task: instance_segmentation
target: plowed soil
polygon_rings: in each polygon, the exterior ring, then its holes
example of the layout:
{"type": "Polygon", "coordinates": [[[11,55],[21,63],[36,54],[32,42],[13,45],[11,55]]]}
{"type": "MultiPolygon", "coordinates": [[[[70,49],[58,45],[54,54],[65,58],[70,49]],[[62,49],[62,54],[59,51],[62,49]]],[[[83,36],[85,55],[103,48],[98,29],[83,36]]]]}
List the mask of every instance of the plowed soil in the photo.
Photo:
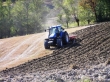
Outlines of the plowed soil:
{"type": "Polygon", "coordinates": [[[56,69],[60,69],[65,67],[69,67],[70,65],[74,65],[78,67],[79,68],[91,67],[92,65],[96,65],[101,63],[105,63],[110,57],[110,22],[105,22],[107,23],[102,23],[98,25],[87,27],[89,28],[83,29],[72,34],[77,34],[77,35],[81,40],[80,44],[75,45],[69,44],[67,45],[63,48],[55,50],[52,54],[36,59],[29,61],[26,63],[13,68],[9,69],[6,70],[1,72],[4,76],[5,73],[7,75],[12,74],[16,74],[23,73],[21,74],[29,73],[33,73],[37,71],[48,70],[56,69]]]}
{"type": "MultiPolygon", "coordinates": [[[[45,50],[44,47],[44,39],[47,38],[48,34],[48,32],[42,32],[44,33],[30,34],[32,35],[21,36],[9,38],[4,39],[0,39],[0,70],[2,70],[8,68],[14,67],[24,63],[28,61],[29,60],[35,59],[41,57],[42,57],[49,54],[53,52],[53,50],[45,50]]],[[[69,29],[65,29],[69,32],[68,33],[74,32],[74,31],[86,28],[88,26],[83,26],[85,27],[78,27],[69,29]]]]}

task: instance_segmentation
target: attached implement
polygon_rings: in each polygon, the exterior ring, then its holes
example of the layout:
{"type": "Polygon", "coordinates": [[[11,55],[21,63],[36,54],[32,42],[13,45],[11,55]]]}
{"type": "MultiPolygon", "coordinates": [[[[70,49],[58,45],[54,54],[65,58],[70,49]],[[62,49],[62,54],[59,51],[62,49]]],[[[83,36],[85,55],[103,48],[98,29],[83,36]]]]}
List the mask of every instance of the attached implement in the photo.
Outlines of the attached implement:
{"type": "Polygon", "coordinates": [[[80,39],[76,36],[78,35],[73,34],[70,34],[69,37],[69,42],[73,44],[76,44],[80,42],[80,39]]]}

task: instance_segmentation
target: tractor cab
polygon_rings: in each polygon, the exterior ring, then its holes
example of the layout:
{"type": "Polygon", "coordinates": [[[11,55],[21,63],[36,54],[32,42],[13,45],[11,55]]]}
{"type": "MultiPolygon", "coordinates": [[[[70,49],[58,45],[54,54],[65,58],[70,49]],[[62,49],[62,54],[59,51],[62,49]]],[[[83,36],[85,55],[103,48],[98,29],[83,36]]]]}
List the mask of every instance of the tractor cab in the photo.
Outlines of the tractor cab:
{"type": "Polygon", "coordinates": [[[60,36],[60,34],[64,29],[60,26],[54,26],[50,28],[49,29],[49,34],[48,38],[51,38],[49,39],[54,38],[55,38],[59,36],[60,36]]]}
{"type": "Polygon", "coordinates": [[[63,44],[67,44],[69,41],[69,37],[67,32],[65,31],[64,30],[60,25],[56,25],[58,26],[53,26],[46,30],[49,30],[49,34],[47,39],[45,39],[44,44],[45,49],[49,49],[51,45],[52,46],[55,45],[59,48],[63,46],[63,44]]]}

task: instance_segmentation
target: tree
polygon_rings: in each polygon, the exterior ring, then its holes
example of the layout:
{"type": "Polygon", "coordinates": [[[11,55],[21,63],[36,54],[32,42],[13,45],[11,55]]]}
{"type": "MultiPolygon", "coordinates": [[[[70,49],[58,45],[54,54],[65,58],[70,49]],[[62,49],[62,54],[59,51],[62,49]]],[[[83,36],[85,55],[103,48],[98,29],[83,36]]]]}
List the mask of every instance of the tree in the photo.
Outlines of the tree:
{"type": "Polygon", "coordinates": [[[96,10],[97,12],[96,7],[96,0],[81,0],[80,3],[80,4],[84,9],[88,10],[92,9],[91,10],[94,14],[96,21],[99,19],[97,19],[97,15],[96,10]]]}
{"type": "Polygon", "coordinates": [[[59,9],[60,6],[61,10],[60,15],[61,13],[63,14],[62,17],[64,16],[66,21],[67,28],[68,28],[68,24],[69,24],[71,18],[72,18],[76,21],[78,26],[79,26],[79,21],[78,14],[77,10],[78,12],[77,8],[78,10],[78,1],[80,0],[75,1],[77,0],[64,0],[58,1],[56,0],[56,5],[59,9]],[[64,13],[62,13],[62,12],[63,12],[64,13]]]}
{"type": "Polygon", "coordinates": [[[8,0],[4,2],[0,1],[0,8],[1,12],[0,13],[0,24],[1,22],[0,26],[1,24],[0,31],[1,31],[0,38],[9,37],[10,37],[10,28],[12,24],[10,23],[12,23],[11,16],[11,3],[10,5],[11,1],[12,0],[8,0]],[[7,20],[8,20],[8,21],[7,22],[7,20]]]}
{"type": "Polygon", "coordinates": [[[22,35],[29,34],[37,32],[41,32],[43,30],[42,25],[43,17],[45,16],[43,16],[46,11],[45,6],[43,2],[43,0],[8,0],[4,1],[0,1],[0,38],[2,38],[18,35],[22,35]]]}
{"type": "Polygon", "coordinates": [[[14,27],[17,27],[16,32],[21,35],[33,33],[42,31],[43,27],[42,29],[41,23],[43,19],[43,13],[42,15],[43,11],[43,8],[45,7],[41,6],[43,3],[41,0],[40,1],[36,0],[30,0],[32,1],[28,0],[24,0],[26,1],[20,1],[16,2],[16,4],[13,9],[13,11],[12,11],[14,15],[13,16],[14,20],[13,18],[14,22],[14,27]]]}
{"type": "Polygon", "coordinates": [[[68,8],[64,6],[64,4],[63,0],[57,1],[59,0],[55,0],[54,3],[55,3],[55,7],[59,10],[60,10],[58,17],[59,18],[58,21],[63,24],[66,23],[66,26],[68,29],[69,25],[68,26],[70,19],[69,15],[70,17],[70,13],[68,8]]]}
{"type": "Polygon", "coordinates": [[[97,22],[109,21],[110,19],[110,1],[108,0],[81,0],[80,4],[83,8],[87,10],[91,9],[91,10],[94,14],[96,21],[97,22]]]}
{"type": "Polygon", "coordinates": [[[108,0],[98,0],[97,7],[98,13],[97,11],[98,17],[98,22],[109,21],[110,21],[110,1],[108,0]]]}
{"type": "Polygon", "coordinates": [[[69,9],[70,13],[72,16],[73,18],[74,16],[75,21],[76,21],[78,26],[79,26],[79,22],[78,13],[78,1],[80,0],[64,0],[64,5],[69,9]]]}

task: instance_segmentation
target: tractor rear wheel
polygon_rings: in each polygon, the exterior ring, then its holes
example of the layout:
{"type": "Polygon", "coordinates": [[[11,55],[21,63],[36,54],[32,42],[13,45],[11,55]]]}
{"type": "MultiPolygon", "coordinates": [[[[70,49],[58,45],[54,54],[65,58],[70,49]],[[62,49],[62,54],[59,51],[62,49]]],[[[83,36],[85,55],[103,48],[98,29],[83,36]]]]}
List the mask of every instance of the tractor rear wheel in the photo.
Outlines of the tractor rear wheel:
{"type": "Polygon", "coordinates": [[[66,44],[69,42],[69,36],[67,32],[65,32],[64,34],[64,38],[63,41],[64,39],[63,43],[66,44]]]}
{"type": "Polygon", "coordinates": [[[49,46],[48,41],[49,40],[45,39],[44,44],[45,49],[50,49],[50,44],[49,46]]]}
{"type": "Polygon", "coordinates": [[[57,47],[60,48],[63,46],[62,39],[57,39],[57,47]]]}

